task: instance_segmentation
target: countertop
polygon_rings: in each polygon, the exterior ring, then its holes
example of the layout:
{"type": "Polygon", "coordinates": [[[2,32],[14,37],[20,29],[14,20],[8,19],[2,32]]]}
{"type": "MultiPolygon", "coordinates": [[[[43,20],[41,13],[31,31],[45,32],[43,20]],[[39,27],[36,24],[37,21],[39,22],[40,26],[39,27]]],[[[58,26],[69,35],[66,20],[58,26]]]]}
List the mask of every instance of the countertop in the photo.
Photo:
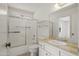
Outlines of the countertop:
{"type": "Polygon", "coordinates": [[[50,44],[51,45],[52,45],[64,50],[76,55],[78,55],[79,48],[75,45],[73,44],[70,45],[68,42],[68,45],[57,45],[49,43],[50,40],[51,42],[51,40],[47,38],[48,39],[39,40],[39,41],[50,44]]]}

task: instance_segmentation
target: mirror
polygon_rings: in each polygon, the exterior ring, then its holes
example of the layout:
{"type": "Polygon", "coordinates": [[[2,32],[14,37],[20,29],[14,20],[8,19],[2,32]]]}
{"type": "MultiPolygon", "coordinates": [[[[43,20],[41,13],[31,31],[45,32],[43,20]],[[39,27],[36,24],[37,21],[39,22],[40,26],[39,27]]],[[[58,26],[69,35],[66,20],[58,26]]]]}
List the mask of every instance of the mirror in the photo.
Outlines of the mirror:
{"type": "Polygon", "coordinates": [[[58,34],[59,32],[58,36],[59,38],[63,38],[63,40],[68,39],[70,38],[70,17],[68,16],[64,17],[62,17],[59,19],[58,28],[58,34]],[[66,39],[64,39],[64,38],[65,38],[66,39]]]}

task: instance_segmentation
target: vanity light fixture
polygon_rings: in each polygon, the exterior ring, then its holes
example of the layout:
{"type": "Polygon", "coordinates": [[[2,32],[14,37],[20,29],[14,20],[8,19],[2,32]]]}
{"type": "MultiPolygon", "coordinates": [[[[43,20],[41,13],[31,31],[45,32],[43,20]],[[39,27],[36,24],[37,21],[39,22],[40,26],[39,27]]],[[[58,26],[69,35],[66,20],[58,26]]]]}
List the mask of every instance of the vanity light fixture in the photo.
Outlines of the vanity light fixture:
{"type": "Polygon", "coordinates": [[[0,15],[7,15],[7,12],[4,10],[0,9],[0,15]]]}
{"type": "Polygon", "coordinates": [[[57,9],[58,9],[68,4],[69,3],[55,3],[54,7],[57,9]]]}
{"type": "Polygon", "coordinates": [[[60,8],[60,7],[58,3],[57,3],[53,6],[58,9],[60,8]]]}

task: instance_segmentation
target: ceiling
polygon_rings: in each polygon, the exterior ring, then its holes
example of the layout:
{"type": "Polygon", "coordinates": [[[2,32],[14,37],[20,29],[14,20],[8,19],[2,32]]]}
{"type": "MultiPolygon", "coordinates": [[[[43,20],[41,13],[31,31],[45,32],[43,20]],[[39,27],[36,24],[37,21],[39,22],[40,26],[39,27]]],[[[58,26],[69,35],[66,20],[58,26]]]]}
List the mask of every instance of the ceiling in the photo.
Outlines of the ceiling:
{"type": "MultiPolygon", "coordinates": [[[[33,12],[35,12],[41,8],[48,6],[50,7],[51,3],[11,3],[7,5],[9,5],[9,6],[22,9],[25,10],[33,12]]],[[[53,3],[52,2],[52,4],[53,4],[53,3]]]]}

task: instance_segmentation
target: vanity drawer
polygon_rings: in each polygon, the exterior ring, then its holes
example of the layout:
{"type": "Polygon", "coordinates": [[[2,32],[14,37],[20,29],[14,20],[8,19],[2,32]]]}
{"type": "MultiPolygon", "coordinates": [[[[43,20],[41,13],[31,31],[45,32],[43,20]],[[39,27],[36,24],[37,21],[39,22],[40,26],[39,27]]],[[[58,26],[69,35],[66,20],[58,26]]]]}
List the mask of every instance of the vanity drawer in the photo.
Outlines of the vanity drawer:
{"type": "Polygon", "coordinates": [[[45,44],[45,50],[46,50],[51,53],[52,56],[58,56],[59,54],[59,48],[53,46],[49,44],[45,44]]]}
{"type": "Polygon", "coordinates": [[[60,56],[75,56],[75,54],[69,52],[64,50],[61,50],[60,52],[60,56]]]}

